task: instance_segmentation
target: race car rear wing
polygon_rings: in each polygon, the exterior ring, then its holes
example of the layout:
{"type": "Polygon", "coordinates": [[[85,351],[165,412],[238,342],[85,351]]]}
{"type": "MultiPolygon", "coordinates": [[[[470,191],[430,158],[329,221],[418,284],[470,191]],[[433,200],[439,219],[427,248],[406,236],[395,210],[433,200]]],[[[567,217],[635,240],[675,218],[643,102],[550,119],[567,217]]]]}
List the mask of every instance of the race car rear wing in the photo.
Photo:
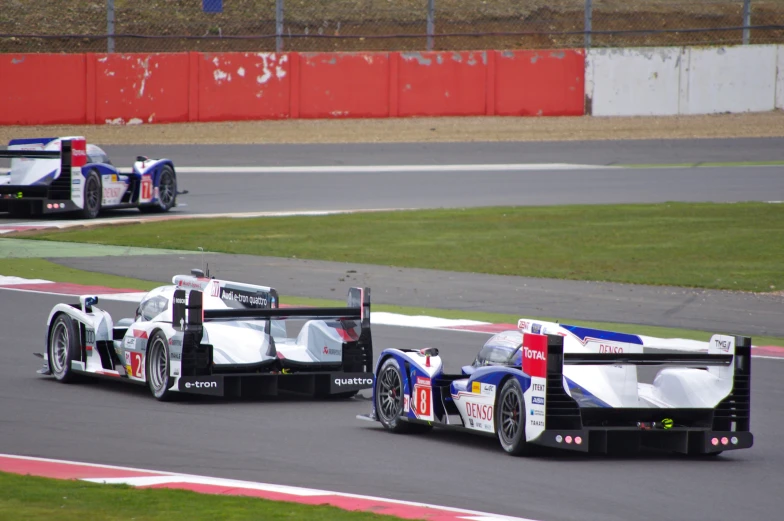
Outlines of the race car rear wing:
{"type": "Polygon", "coordinates": [[[202,330],[204,322],[235,320],[266,320],[265,333],[271,334],[272,320],[334,320],[341,323],[340,331],[343,338],[342,363],[343,372],[372,373],[373,355],[372,338],[370,324],[370,288],[349,288],[346,307],[292,307],[260,309],[256,308],[226,309],[203,309],[203,293],[195,289],[177,289],[173,294],[172,325],[184,333],[183,352],[183,374],[201,374],[211,369],[211,353],[200,353],[202,330]],[[357,324],[360,332],[355,334],[357,324]]]}
{"type": "Polygon", "coordinates": [[[706,454],[751,447],[754,441],[750,429],[750,393],[751,339],[747,337],[714,336],[711,340],[727,352],[691,353],[564,353],[562,336],[525,334],[523,341],[523,371],[530,375],[532,384],[526,394],[526,440],[542,445],[588,452],[607,452],[616,448],[636,450],[642,448],[661,449],[688,454],[706,454]],[[686,406],[682,403],[641,403],[636,407],[615,407],[593,403],[586,406],[585,396],[579,386],[572,387],[569,378],[564,376],[564,366],[675,366],[675,370],[663,369],[659,387],[686,385],[685,389],[696,394],[704,393],[706,388],[720,394],[712,406],[686,406]],[[683,373],[682,367],[692,367],[695,371],[683,373]]]}

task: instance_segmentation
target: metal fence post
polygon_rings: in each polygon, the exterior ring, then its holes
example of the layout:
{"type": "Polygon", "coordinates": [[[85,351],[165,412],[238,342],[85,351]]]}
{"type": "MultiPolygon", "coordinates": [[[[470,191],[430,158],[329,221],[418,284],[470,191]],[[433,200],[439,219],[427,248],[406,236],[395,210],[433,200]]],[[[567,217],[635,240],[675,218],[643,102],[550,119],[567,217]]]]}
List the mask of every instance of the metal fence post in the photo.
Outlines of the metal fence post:
{"type": "Polygon", "coordinates": [[[434,46],[435,16],[435,0],[428,0],[427,9],[427,41],[426,48],[428,51],[432,51],[434,46]]]}
{"type": "Polygon", "coordinates": [[[284,19],[284,0],[276,0],[276,9],[275,13],[276,21],[276,52],[282,52],[283,48],[283,41],[284,19]]]}
{"type": "Polygon", "coordinates": [[[113,53],[115,49],[115,41],[113,37],[115,33],[115,15],[114,0],[107,0],[107,34],[109,35],[107,39],[107,53],[113,53]]]}
{"type": "Polygon", "coordinates": [[[584,46],[587,51],[591,46],[592,17],[592,0],[585,0],[584,23],[584,28],[585,32],[584,37],[584,46]]]}
{"type": "Polygon", "coordinates": [[[743,45],[748,45],[750,41],[750,31],[749,26],[751,25],[750,20],[751,15],[750,8],[751,4],[751,0],[744,0],[743,5],[743,32],[742,41],[743,45]]]}

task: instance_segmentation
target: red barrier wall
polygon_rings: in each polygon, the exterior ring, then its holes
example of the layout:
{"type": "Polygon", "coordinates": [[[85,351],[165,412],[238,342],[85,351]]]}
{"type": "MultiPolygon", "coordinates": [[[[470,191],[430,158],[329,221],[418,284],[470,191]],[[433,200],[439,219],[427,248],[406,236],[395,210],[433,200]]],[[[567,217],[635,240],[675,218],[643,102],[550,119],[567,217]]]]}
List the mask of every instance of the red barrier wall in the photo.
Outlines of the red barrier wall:
{"type": "Polygon", "coordinates": [[[32,125],[37,124],[86,123],[85,64],[85,54],[0,54],[0,124],[11,124],[32,125]]]}
{"type": "Polygon", "coordinates": [[[486,113],[487,51],[483,52],[418,52],[400,53],[398,84],[399,106],[398,116],[461,116],[482,114],[486,113]]]}
{"type": "Polygon", "coordinates": [[[299,86],[294,88],[299,98],[299,118],[376,118],[389,116],[389,53],[300,53],[299,58],[299,86]]]}
{"type": "Polygon", "coordinates": [[[583,115],[585,53],[581,50],[511,51],[388,53],[200,53],[51,55],[47,54],[0,55],[0,124],[111,123],[135,123],[295,118],[347,118],[413,116],[504,115],[583,115]]]}
{"type": "Polygon", "coordinates": [[[569,115],[582,115],[584,110],[584,83],[585,65],[584,52],[580,50],[569,50],[545,51],[524,50],[496,52],[495,113],[499,115],[538,116],[569,115]]]}
{"type": "Polygon", "coordinates": [[[290,109],[290,92],[289,55],[272,53],[215,53],[198,55],[198,121],[276,119],[289,117],[290,109]]]}
{"type": "Polygon", "coordinates": [[[95,55],[95,123],[127,123],[180,122],[188,120],[188,104],[189,62],[187,53],[168,53],[164,54],[105,54],[95,55]]]}

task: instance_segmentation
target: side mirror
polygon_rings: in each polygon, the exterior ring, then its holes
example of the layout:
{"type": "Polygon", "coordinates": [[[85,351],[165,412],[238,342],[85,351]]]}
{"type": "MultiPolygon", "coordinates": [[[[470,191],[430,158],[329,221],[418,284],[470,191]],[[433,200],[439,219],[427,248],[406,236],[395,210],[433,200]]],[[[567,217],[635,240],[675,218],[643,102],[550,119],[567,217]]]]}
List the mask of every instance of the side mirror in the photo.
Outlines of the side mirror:
{"type": "Polygon", "coordinates": [[[465,366],[462,366],[461,370],[463,375],[469,376],[469,375],[473,374],[473,373],[475,369],[473,366],[469,365],[465,366]]]}
{"type": "Polygon", "coordinates": [[[81,296],[80,300],[82,311],[86,313],[92,313],[92,306],[97,305],[99,300],[97,296],[81,296]]]}
{"type": "Polygon", "coordinates": [[[136,159],[136,161],[140,162],[144,162],[148,160],[148,158],[144,156],[137,156],[136,159]]]}

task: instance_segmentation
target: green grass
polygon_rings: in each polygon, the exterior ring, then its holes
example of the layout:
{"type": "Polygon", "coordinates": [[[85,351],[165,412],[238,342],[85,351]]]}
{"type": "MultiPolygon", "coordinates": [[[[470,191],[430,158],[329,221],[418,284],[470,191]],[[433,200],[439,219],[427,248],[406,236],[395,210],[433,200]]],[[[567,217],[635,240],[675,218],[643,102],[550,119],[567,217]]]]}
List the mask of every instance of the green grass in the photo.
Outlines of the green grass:
{"type": "Polygon", "coordinates": [[[161,283],[99,273],[90,272],[66,267],[42,259],[28,258],[5,258],[0,260],[0,275],[21,277],[29,279],[42,279],[57,282],[67,282],[71,283],[125,289],[132,289],[142,291],[146,291],[162,285],[161,283]]]}
{"type": "MultiPolygon", "coordinates": [[[[148,290],[161,285],[161,283],[95,273],[69,268],[41,259],[3,259],[0,263],[0,275],[34,278],[42,278],[56,282],[66,282],[89,285],[98,285],[110,287],[143,290],[148,290]]],[[[716,331],[709,332],[654,326],[573,320],[556,317],[533,316],[533,318],[545,321],[557,321],[594,328],[664,338],[681,338],[707,341],[716,331]]],[[[452,319],[465,319],[496,323],[516,324],[520,315],[472,311],[374,304],[371,309],[375,312],[386,312],[414,316],[418,315],[452,319]]],[[[282,295],[281,303],[299,306],[341,306],[345,304],[343,300],[322,299],[288,296],[282,295]]],[[[759,336],[752,338],[754,345],[767,345],[784,346],[784,338],[759,336]]]]}
{"type": "Polygon", "coordinates": [[[213,520],[230,521],[252,520],[375,521],[394,520],[399,518],[363,512],[352,512],[325,505],[316,506],[243,497],[200,494],[188,491],[160,489],[137,489],[124,485],[105,485],[72,480],[60,480],[4,473],[0,473],[0,520],[21,520],[32,521],[56,519],[62,521],[102,520],[169,521],[213,520]]]}
{"type": "Polygon", "coordinates": [[[83,230],[36,233],[29,238],[107,244],[193,250],[201,247],[216,252],[302,258],[507,275],[767,292],[784,289],[784,206],[764,203],[706,204],[669,203],[665,204],[532,207],[509,207],[387,212],[325,216],[242,219],[181,220],[83,230]]]}

